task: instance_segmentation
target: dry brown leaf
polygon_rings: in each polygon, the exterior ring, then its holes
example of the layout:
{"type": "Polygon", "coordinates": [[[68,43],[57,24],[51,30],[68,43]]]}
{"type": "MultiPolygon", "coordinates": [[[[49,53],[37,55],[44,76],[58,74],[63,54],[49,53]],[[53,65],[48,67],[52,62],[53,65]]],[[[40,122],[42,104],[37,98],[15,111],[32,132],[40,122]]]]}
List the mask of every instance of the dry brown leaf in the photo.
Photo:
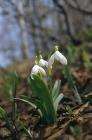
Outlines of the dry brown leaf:
{"type": "Polygon", "coordinates": [[[61,140],[75,140],[73,136],[68,134],[63,135],[60,139],[61,140]]]}
{"type": "Polygon", "coordinates": [[[21,136],[20,140],[28,140],[28,137],[26,136],[21,136]]]}
{"type": "Polygon", "coordinates": [[[78,116],[77,121],[77,122],[81,124],[85,122],[84,119],[84,117],[78,116]]]}
{"type": "Polygon", "coordinates": [[[6,128],[2,127],[1,129],[0,127],[0,135],[2,138],[6,137],[10,135],[10,131],[6,128]]]}
{"type": "Polygon", "coordinates": [[[74,115],[78,115],[81,111],[82,113],[84,109],[88,107],[89,103],[90,102],[88,102],[84,104],[79,106],[79,108],[75,109],[72,114],[74,115]]]}
{"type": "Polygon", "coordinates": [[[47,137],[53,133],[53,132],[57,127],[55,124],[54,126],[50,126],[45,128],[44,131],[44,137],[47,137]]]}
{"type": "Polygon", "coordinates": [[[90,96],[92,96],[92,92],[89,93],[84,96],[86,98],[90,96]]]}
{"type": "Polygon", "coordinates": [[[61,136],[61,135],[65,130],[69,124],[71,120],[68,120],[65,124],[64,122],[64,126],[63,124],[60,128],[59,126],[56,130],[53,130],[53,134],[47,137],[48,138],[43,138],[43,140],[54,140],[59,137],[61,136]]]}
{"type": "Polygon", "coordinates": [[[92,135],[87,135],[84,140],[92,140],[92,135]]]}
{"type": "Polygon", "coordinates": [[[80,84],[83,84],[85,80],[86,81],[88,77],[88,74],[86,70],[81,68],[77,68],[74,72],[73,70],[73,75],[80,84]]]}

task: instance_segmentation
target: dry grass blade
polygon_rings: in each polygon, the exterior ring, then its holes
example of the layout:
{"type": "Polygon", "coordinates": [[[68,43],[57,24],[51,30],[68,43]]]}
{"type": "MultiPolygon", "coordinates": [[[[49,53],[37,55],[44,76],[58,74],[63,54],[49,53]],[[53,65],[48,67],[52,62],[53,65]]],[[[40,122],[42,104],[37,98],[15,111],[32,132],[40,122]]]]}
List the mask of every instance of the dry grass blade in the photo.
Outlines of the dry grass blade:
{"type": "Polygon", "coordinates": [[[44,137],[43,140],[54,140],[59,137],[61,136],[61,135],[65,130],[68,126],[70,124],[71,120],[69,120],[66,122],[61,126],[57,128],[56,127],[53,131],[53,134],[47,137],[44,137]]]}
{"type": "Polygon", "coordinates": [[[86,98],[90,96],[92,96],[92,92],[90,92],[84,96],[86,98]]]}
{"type": "Polygon", "coordinates": [[[90,102],[88,102],[84,104],[79,106],[79,108],[75,109],[72,114],[74,115],[78,115],[81,111],[82,113],[84,109],[88,107],[89,103],[90,102]]]}

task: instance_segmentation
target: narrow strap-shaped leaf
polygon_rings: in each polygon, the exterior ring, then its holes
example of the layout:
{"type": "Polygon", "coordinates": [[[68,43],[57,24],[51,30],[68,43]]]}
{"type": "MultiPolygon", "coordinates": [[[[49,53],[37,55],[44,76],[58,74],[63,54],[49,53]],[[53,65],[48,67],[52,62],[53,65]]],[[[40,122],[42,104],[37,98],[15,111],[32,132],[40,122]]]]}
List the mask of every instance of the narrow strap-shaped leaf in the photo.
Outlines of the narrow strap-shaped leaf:
{"type": "Polygon", "coordinates": [[[6,124],[9,125],[8,116],[6,111],[1,107],[0,108],[0,117],[5,120],[6,124]]]}
{"type": "Polygon", "coordinates": [[[52,90],[52,94],[53,100],[54,102],[57,97],[59,93],[60,88],[61,80],[56,80],[56,81],[52,90]]]}
{"type": "Polygon", "coordinates": [[[55,122],[56,116],[55,112],[52,98],[51,93],[49,93],[49,91],[47,87],[43,81],[41,80],[39,76],[35,75],[34,75],[33,79],[29,79],[29,82],[31,87],[34,94],[34,95],[38,97],[42,103],[43,105],[44,103],[45,108],[47,111],[46,115],[47,114],[48,114],[47,118],[48,116],[48,120],[49,118],[51,122],[55,122]]]}
{"type": "Polygon", "coordinates": [[[36,100],[35,103],[37,105],[39,114],[40,114],[41,118],[43,122],[48,122],[49,124],[49,117],[48,113],[47,108],[44,103],[39,100],[36,100]],[[39,111],[39,109],[40,109],[40,110],[39,111]]]}
{"type": "Polygon", "coordinates": [[[23,102],[28,104],[34,108],[36,109],[38,107],[36,105],[32,103],[28,100],[27,101],[27,97],[26,99],[19,98],[15,98],[15,99],[23,102]]]}
{"type": "Polygon", "coordinates": [[[54,103],[55,110],[57,113],[57,109],[60,102],[64,95],[63,94],[62,92],[61,94],[59,94],[54,103]]]}
{"type": "Polygon", "coordinates": [[[23,128],[26,134],[29,136],[30,140],[33,140],[33,135],[32,137],[31,131],[24,126],[22,125],[23,128]]]}
{"type": "Polygon", "coordinates": [[[51,116],[53,118],[55,116],[54,112],[54,108],[51,95],[49,92],[49,91],[45,84],[38,76],[34,75],[34,79],[31,79],[31,87],[34,93],[36,93],[36,96],[40,99],[43,104],[45,104],[45,108],[48,108],[46,109],[47,111],[49,116],[51,116]]]}
{"type": "Polygon", "coordinates": [[[79,93],[78,93],[74,80],[72,75],[70,69],[69,65],[65,65],[67,66],[64,66],[64,72],[63,70],[65,78],[68,80],[68,83],[73,92],[73,93],[77,100],[79,104],[82,104],[82,100],[79,93]]]}
{"type": "Polygon", "coordinates": [[[37,109],[42,119],[42,117],[44,117],[43,120],[47,121],[48,120],[47,116],[47,111],[44,104],[38,99],[36,98],[32,99],[34,98],[28,96],[22,95],[20,99],[22,101],[29,104],[30,105],[36,109],[37,109]],[[46,114],[45,116],[42,114],[46,114]],[[39,109],[40,109],[40,110],[39,111],[39,109]]]}

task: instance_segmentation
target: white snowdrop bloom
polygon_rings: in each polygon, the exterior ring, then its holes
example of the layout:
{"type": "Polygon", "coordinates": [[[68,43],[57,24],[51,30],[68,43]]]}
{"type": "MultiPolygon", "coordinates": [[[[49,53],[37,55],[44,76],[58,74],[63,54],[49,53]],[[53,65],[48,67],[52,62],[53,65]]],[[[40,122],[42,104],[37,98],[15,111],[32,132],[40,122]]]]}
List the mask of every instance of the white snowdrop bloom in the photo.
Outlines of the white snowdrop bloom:
{"type": "Polygon", "coordinates": [[[31,71],[31,77],[33,80],[33,74],[36,74],[34,75],[39,74],[40,74],[44,76],[46,76],[46,73],[44,69],[36,64],[36,66],[35,64],[31,71]]]}
{"type": "Polygon", "coordinates": [[[65,56],[61,53],[59,52],[57,47],[56,45],[56,50],[54,54],[52,54],[48,62],[48,67],[51,67],[53,64],[55,60],[59,62],[64,65],[68,64],[67,63],[67,60],[65,56]]]}
{"type": "Polygon", "coordinates": [[[41,58],[39,61],[39,65],[43,67],[48,67],[48,62],[45,60],[41,58]]]}

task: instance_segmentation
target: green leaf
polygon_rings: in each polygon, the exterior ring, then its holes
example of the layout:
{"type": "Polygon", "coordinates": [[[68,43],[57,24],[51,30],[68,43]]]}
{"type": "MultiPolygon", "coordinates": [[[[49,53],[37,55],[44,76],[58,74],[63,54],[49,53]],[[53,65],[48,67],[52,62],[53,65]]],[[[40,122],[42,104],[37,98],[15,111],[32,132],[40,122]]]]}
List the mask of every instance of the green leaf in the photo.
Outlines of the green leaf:
{"type": "Polygon", "coordinates": [[[84,49],[82,52],[82,58],[84,62],[84,66],[85,66],[87,70],[91,70],[92,68],[92,64],[90,55],[88,51],[84,49]]]}
{"type": "Polygon", "coordinates": [[[7,112],[1,107],[0,108],[0,118],[4,119],[7,125],[9,124],[7,112]]]}
{"type": "Polygon", "coordinates": [[[72,73],[71,73],[69,65],[65,66],[64,67],[64,71],[63,72],[65,79],[67,79],[69,86],[72,90],[74,95],[80,105],[82,102],[80,95],[78,92],[77,88],[76,87],[75,82],[73,78],[72,73]]]}
{"type": "Polygon", "coordinates": [[[35,109],[37,109],[41,117],[41,119],[43,117],[43,120],[47,120],[47,118],[46,118],[47,115],[44,116],[43,114],[46,114],[46,111],[45,111],[44,105],[42,105],[42,103],[38,100],[37,99],[32,100],[33,99],[27,96],[22,96],[21,98],[15,98],[16,100],[22,101],[22,102],[26,103],[35,109]],[[38,109],[38,108],[40,108],[38,109]],[[40,110],[39,110],[40,109],[40,110]]]}
{"type": "Polygon", "coordinates": [[[32,134],[29,129],[28,129],[24,126],[22,126],[24,130],[25,133],[29,136],[30,140],[34,139],[33,138],[32,134]]]}
{"type": "Polygon", "coordinates": [[[41,104],[40,105],[39,107],[43,115],[43,118],[45,118],[48,124],[49,123],[54,123],[56,120],[56,115],[53,102],[52,96],[47,87],[40,77],[36,75],[34,75],[32,80],[31,78],[27,80],[29,80],[29,83],[33,92],[34,95],[39,99],[41,104]]]}
{"type": "Polygon", "coordinates": [[[12,115],[14,123],[15,123],[17,115],[17,105],[15,100],[16,96],[16,93],[19,82],[19,78],[16,72],[12,72],[14,73],[11,73],[10,77],[11,89],[11,95],[12,109],[12,115]]]}
{"type": "Polygon", "coordinates": [[[10,100],[13,100],[14,99],[16,95],[16,91],[19,83],[19,78],[16,72],[11,72],[7,74],[4,78],[4,83],[3,90],[5,94],[6,96],[7,94],[7,98],[8,96],[10,100]]]}
{"type": "Polygon", "coordinates": [[[27,96],[26,95],[23,99],[21,98],[15,98],[15,99],[23,102],[28,104],[34,108],[36,109],[37,107],[35,104],[31,103],[27,96]]]}
{"type": "Polygon", "coordinates": [[[42,104],[42,102],[38,99],[34,97],[34,98],[28,96],[22,95],[21,98],[17,98],[17,99],[29,104],[29,105],[38,110],[39,113],[42,119],[43,116],[43,120],[47,120],[46,117],[47,115],[44,116],[43,114],[46,114],[46,110],[44,104],[42,104]],[[44,117],[45,117],[45,118],[44,119],[44,117]]]}
{"type": "Polygon", "coordinates": [[[59,93],[59,95],[56,99],[54,103],[55,110],[57,113],[58,106],[60,102],[64,96],[62,92],[60,95],[59,93]]]}
{"type": "Polygon", "coordinates": [[[52,94],[53,100],[54,102],[57,97],[59,93],[60,88],[61,80],[56,80],[56,81],[52,90],[52,94]]]}
{"type": "Polygon", "coordinates": [[[80,137],[81,132],[81,130],[80,126],[76,125],[77,126],[72,127],[74,126],[70,126],[70,130],[71,132],[74,136],[78,136],[79,135],[80,137]]]}
{"type": "Polygon", "coordinates": [[[13,100],[16,96],[16,92],[19,82],[19,77],[17,73],[15,72],[11,74],[11,84],[12,92],[13,100]]]}
{"type": "Polygon", "coordinates": [[[31,131],[30,133],[30,129],[26,128],[25,124],[24,126],[24,122],[22,122],[19,118],[18,122],[21,127],[24,131],[26,135],[31,139],[29,140],[33,140],[32,137],[33,137],[31,131]]]}

